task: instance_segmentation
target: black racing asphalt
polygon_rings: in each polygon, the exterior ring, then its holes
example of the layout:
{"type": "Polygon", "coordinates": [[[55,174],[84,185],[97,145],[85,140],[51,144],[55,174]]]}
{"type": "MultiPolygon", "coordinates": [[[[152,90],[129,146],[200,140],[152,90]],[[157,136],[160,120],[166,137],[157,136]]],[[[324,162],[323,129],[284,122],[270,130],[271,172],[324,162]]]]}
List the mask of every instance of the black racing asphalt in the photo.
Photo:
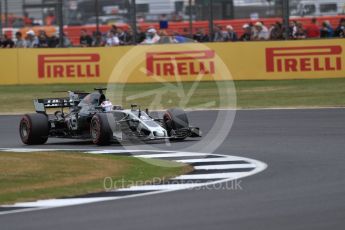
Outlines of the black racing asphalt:
{"type": "MultiPolygon", "coordinates": [[[[310,229],[315,230],[322,229],[343,230],[345,225],[345,109],[312,109],[310,110],[285,110],[237,111],[234,124],[226,139],[214,153],[226,154],[256,159],[266,163],[268,167],[264,172],[239,180],[237,188],[232,182],[205,188],[179,191],[134,198],[67,207],[4,215],[0,215],[0,230],[72,229],[77,230],[116,229],[155,229],[159,230],[194,229],[204,230],[225,229],[254,229],[273,230],[310,229]]],[[[1,135],[0,147],[26,147],[20,143],[18,135],[18,116],[0,116],[1,135]]],[[[194,123],[199,125],[206,135],[217,112],[213,111],[202,111],[189,114],[194,123]]],[[[96,148],[89,142],[52,139],[44,148],[96,148]]],[[[159,148],[178,149],[192,145],[194,140],[181,143],[174,143],[166,148],[164,144],[153,144],[159,148]]],[[[107,148],[119,149],[118,144],[107,148]]]]}

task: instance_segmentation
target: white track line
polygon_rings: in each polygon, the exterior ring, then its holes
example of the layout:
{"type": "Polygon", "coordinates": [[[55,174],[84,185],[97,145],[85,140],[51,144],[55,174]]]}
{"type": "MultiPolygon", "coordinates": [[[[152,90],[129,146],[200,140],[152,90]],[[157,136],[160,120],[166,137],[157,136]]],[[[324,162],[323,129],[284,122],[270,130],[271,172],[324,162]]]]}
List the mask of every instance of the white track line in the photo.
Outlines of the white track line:
{"type": "Polygon", "coordinates": [[[118,189],[114,191],[143,191],[160,190],[178,190],[182,189],[191,188],[195,186],[197,184],[193,183],[179,184],[175,183],[177,184],[171,184],[153,185],[134,186],[128,188],[118,189]]]}
{"type": "Polygon", "coordinates": [[[202,179],[226,179],[224,178],[233,179],[246,176],[250,172],[233,172],[231,173],[221,173],[203,174],[197,174],[187,175],[183,175],[173,178],[173,180],[185,180],[202,179]]]}
{"type": "Polygon", "coordinates": [[[129,153],[144,152],[141,150],[97,150],[95,151],[88,151],[85,153],[96,154],[109,154],[124,153],[129,153]]]}
{"type": "Polygon", "coordinates": [[[243,160],[243,158],[235,157],[223,157],[221,158],[204,158],[190,159],[174,160],[177,162],[189,164],[187,163],[194,163],[211,162],[231,162],[236,161],[243,160]]]}
{"type": "Polygon", "coordinates": [[[194,166],[194,169],[199,170],[214,170],[229,169],[233,169],[250,168],[254,168],[257,166],[254,164],[227,164],[225,165],[208,165],[198,166],[194,166]]]}
{"type": "Polygon", "coordinates": [[[174,153],[155,154],[139,155],[133,155],[134,157],[143,158],[160,158],[175,157],[177,158],[180,157],[199,156],[206,156],[211,154],[202,153],[198,153],[184,152],[176,152],[174,153]]]}
{"type": "Polygon", "coordinates": [[[15,148],[11,149],[0,149],[1,151],[10,152],[26,153],[26,152],[30,153],[28,152],[36,152],[51,151],[57,151],[54,149],[38,149],[22,148],[15,148]]]}
{"type": "Polygon", "coordinates": [[[97,197],[93,198],[76,198],[56,199],[40,200],[32,202],[27,202],[17,203],[13,205],[4,205],[0,207],[29,207],[27,208],[34,207],[43,207],[41,208],[48,207],[58,207],[74,205],[90,203],[98,202],[102,201],[113,200],[117,197],[97,197]]]}

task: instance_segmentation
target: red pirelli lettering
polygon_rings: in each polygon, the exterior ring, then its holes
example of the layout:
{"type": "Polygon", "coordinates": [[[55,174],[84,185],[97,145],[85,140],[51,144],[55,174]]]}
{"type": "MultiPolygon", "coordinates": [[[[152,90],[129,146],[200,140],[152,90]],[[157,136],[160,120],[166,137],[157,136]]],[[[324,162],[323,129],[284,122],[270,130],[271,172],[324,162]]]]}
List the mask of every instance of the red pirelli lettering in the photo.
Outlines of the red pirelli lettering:
{"type": "Polygon", "coordinates": [[[79,78],[88,77],[92,78],[95,77],[100,77],[100,65],[99,67],[100,55],[98,54],[50,54],[46,55],[38,55],[38,78],[42,79],[47,78],[61,78],[65,77],[68,78],[81,77],[79,78]]]}
{"type": "Polygon", "coordinates": [[[201,51],[161,52],[153,52],[147,53],[146,58],[146,64],[147,76],[172,76],[176,75],[183,76],[195,75],[204,74],[215,74],[215,66],[214,62],[215,52],[212,50],[203,50],[201,51]]]}
{"type": "Polygon", "coordinates": [[[271,48],[266,48],[266,72],[295,72],[300,71],[304,72],[309,71],[342,71],[342,61],[341,57],[342,51],[342,47],[338,45],[334,45],[330,46],[319,46],[297,47],[271,48]]]}

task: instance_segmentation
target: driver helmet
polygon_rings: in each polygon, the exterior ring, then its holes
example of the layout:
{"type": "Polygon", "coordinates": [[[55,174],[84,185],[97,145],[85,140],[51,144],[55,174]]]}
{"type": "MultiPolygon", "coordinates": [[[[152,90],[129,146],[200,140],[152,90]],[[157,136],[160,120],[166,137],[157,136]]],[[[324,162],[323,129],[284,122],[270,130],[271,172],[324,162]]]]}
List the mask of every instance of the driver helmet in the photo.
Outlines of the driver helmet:
{"type": "Polygon", "coordinates": [[[111,102],[109,101],[103,101],[101,104],[102,109],[107,112],[112,110],[113,106],[111,102]]]}

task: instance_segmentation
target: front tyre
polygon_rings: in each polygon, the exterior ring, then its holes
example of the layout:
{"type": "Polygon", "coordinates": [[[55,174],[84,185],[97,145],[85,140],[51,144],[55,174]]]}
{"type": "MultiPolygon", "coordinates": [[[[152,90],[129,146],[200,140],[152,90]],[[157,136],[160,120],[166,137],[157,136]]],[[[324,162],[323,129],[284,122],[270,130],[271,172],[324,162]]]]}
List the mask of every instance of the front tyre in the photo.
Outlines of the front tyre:
{"type": "Polygon", "coordinates": [[[112,139],[113,133],[109,124],[108,118],[109,118],[106,113],[100,113],[94,115],[91,121],[90,128],[90,132],[93,144],[100,145],[100,146],[109,145],[112,139]]]}
{"type": "Polygon", "coordinates": [[[37,145],[46,143],[48,139],[49,131],[49,124],[48,117],[44,114],[36,113],[38,114],[28,114],[24,115],[20,121],[19,129],[20,137],[23,143],[29,145],[37,145]]]}
{"type": "Polygon", "coordinates": [[[167,131],[169,136],[176,136],[176,140],[177,139],[183,140],[188,136],[181,133],[181,135],[175,135],[179,133],[179,131],[186,130],[189,128],[189,123],[187,115],[184,110],[175,108],[173,109],[168,109],[164,115],[163,116],[164,125],[167,131]]]}

